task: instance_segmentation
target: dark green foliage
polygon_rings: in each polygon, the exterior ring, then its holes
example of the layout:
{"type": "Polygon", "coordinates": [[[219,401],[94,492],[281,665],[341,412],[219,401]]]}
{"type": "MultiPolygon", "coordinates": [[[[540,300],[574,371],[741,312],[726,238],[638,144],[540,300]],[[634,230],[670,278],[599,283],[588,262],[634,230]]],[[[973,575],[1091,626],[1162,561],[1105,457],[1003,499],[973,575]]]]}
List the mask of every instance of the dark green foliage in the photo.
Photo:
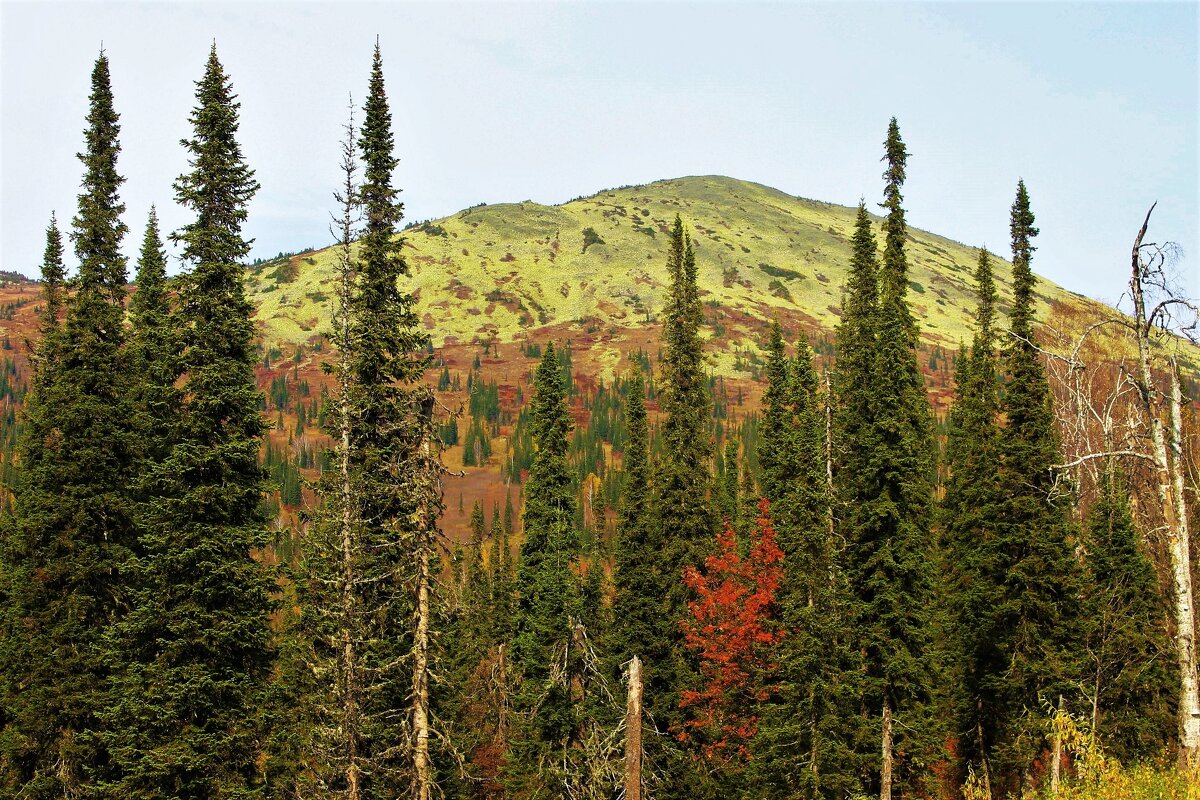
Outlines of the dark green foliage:
{"type": "MultiPolygon", "coordinates": [[[[351,124],[343,148],[341,299],[333,339],[338,349],[336,399],[327,415],[327,430],[336,437],[335,468],[324,475],[318,489],[324,506],[305,556],[309,576],[302,599],[312,645],[311,668],[331,676],[316,698],[322,778],[342,792],[354,774],[364,797],[394,797],[412,776],[411,715],[412,659],[417,648],[415,589],[422,559],[430,559],[428,515],[440,512],[440,495],[434,495],[429,479],[438,451],[424,452],[434,438],[431,395],[419,382],[431,359],[413,307],[414,299],[404,288],[408,273],[398,232],[403,210],[393,183],[394,143],[378,45],[374,51],[363,125],[357,140],[351,124]],[[360,209],[364,220],[356,258],[352,257],[353,220],[360,209]],[[364,166],[362,186],[355,187],[358,153],[364,166]]],[[[485,582],[478,535],[468,565],[473,582],[485,582]]],[[[477,510],[477,528],[482,528],[482,510],[477,510]]]]}
{"type": "Polygon", "coordinates": [[[177,326],[183,347],[183,394],[169,452],[149,468],[135,593],[130,612],[117,634],[128,667],[120,674],[108,718],[121,724],[107,743],[120,772],[111,791],[123,797],[240,797],[258,784],[266,689],[273,661],[267,624],[273,580],[270,572],[251,555],[268,542],[268,532],[257,512],[263,489],[263,473],[257,458],[264,426],[252,369],[256,359],[250,304],[244,296],[241,263],[250,248],[241,233],[247,204],[258,187],[236,141],[238,106],[214,47],[210,53],[191,117],[193,136],[184,142],[193,169],[175,182],[177,200],[197,216],[175,235],[192,270],[180,280],[177,326]]]}
{"type": "Polygon", "coordinates": [[[1118,469],[1110,467],[1103,483],[1100,497],[1088,514],[1088,565],[1090,569],[1088,608],[1093,617],[1086,648],[1091,657],[1087,667],[1089,690],[1096,692],[1096,733],[1104,749],[1125,763],[1160,755],[1174,734],[1178,683],[1174,653],[1163,624],[1168,615],[1152,563],[1140,545],[1129,505],[1129,487],[1118,469]]]}
{"type": "Polygon", "coordinates": [[[886,705],[896,717],[896,751],[910,756],[897,764],[896,779],[902,783],[915,774],[923,746],[910,735],[926,727],[916,718],[929,696],[929,607],[932,596],[932,498],[933,448],[929,407],[915,353],[917,328],[907,302],[906,226],[900,189],[904,180],[907,154],[893,118],[886,141],[884,257],[878,272],[878,295],[870,288],[876,268],[874,247],[865,210],[860,208],[845,316],[839,329],[838,438],[836,449],[840,532],[847,542],[846,570],[854,600],[855,647],[866,659],[863,705],[875,720],[886,705]]]}
{"type": "Polygon", "coordinates": [[[667,658],[663,623],[662,578],[657,571],[654,522],[651,506],[651,467],[649,461],[648,424],[644,399],[645,383],[639,371],[631,380],[624,410],[627,439],[622,456],[624,487],[621,498],[613,580],[615,589],[612,617],[615,621],[608,644],[612,675],[618,675],[621,667],[636,654],[646,663],[657,663],[667,658]]]}
{"type": "Polygon", "coordinates": [[[1058,695],[1065,695],[1069,710],[1076,705],[1081,637],[1087,626],[1081,605],[1082,573],[1071,543],[1073,534],[1068,495],[1056,483],[1054,465],[1061,463],[1048,382],[1032,336],[1034,277],[1029,265],[1037,230],[1023,181],[1019,186],[1011,214],[1014,302],[1010,316],[1011,334],[1005,355],[1008,378],[1000,408],[1006,422],[998,441],[998,494],[1004,501],[995,519],[996,556],[988,566],[992,584],[1001,589],[986,618],[978,622],[981,634],[990,637],[991,659],[981,667],[980,690],[985,714],[990,715],[992,741],[983,743],[992,764],[993,788],[1016,792],[1023,774],[1037,755],[1043,738],[1037,715],[1045,702],[1056,703],[1058,695]]]}
{"type": "Polygon", "coordinates": [[[61,235],[54,214],[46,231],[46,246],[41,271],[41,278],[45,303],[42,313],[41,338],[46,341],[58,327],[64,304],[63,290],[65,283],[65,270],[63,262],[63,247],[61,235]]]}
{"type": "Polygon", "coordinates": [[[953,667],[954,733],[959,743],[957,751],[964,774],[968,767],[983,775],[987,748],[983,737],[985,725],[990,728],[991,709],[986,706],[982,685],[988,681],[988,671],[997,665],[992,631],[984,624],[1002,598],[1001,575],[997,574],[996,527],[1004,500],[998,483],[999,381],[994,325],[996,294],[988,252],[981,249],[976,274],[978,296],[977,328],[970,350],[957,360],[955,401],[950,413],[946,451],[947,477],[941,515],[945,577],[945,605],[949,635],[948,656],[953,667]]]}
{"type": "MultiPolygon", "coordinates": [[[[59,797],[83,791],[107,776],[108,765],[98,734],[102,729],[110,672],[119,667],[108,638],[128,599],[129,565],[135,542],[131,488],[137,455],[124,346],[124,292],[126,261],[119,248],[125,230],[118,190],[123,180],[116,172],[119,127],[111,90],[107,58],[102,52],[94,65],[84,152],[79,155],[85,170],[72,236],[80,265],[63,321],[56,325],[48,314],[42,326],[47,337],[37,351],[38,373],[27,405],[15,520],[9,520],[4,557],[8,585],[5,629],[19,621],[19,632],[3,644],[3,701],[6,726],[0,746],[3,753],[3,785],[22,786],[25,797],[59,797]]],[[[48,231],[45,268],[47,308],[57,315],[62,272],[60,239],[53,223],[48,231]]]]}
{"type": "Polygon", "coordinates": [[[601,244],[605,243],[603,239],[592,227],[586,227],[583,231],[583,244],[581,252],[586,252],[587,248],[592,245],[601,244]]]}
{"type": "Polygon", "coordinates": [[[166,256],[161,242],[156,211],[151,207],[137,269],[136,291],[130,302],[130,319],[132,326],[129,344],[129,357],[135,381],[134,398],[139,416],[139,427],[146,450],[142,457],[151,461],[160,461],[168,452],[182,396],[176,386],[180,368],[181,342],[173,319],[166,274],[166,256]]]}
{"type": "Polygon", "coordinates": [[[677,216],[672,230],[667,263],[669,287],[664,311],[662,365],[659,399],[662,415],[657,437],[665,455],[655,465],[653,507],[655,529],[648,540],[651,552],[657,553],[658,597],[666,599],[660,630],[665,658],[646,661],[645,677],[647,701],[662,725],[677,719],[678,692],[687,678],[691,657],[684,646],[678,622],[687,612],[689,593],[681,579],[684,567],[698,565],[714,536],[716,521],[708,497],[712,443],[709,427],[709,396],[703,361],[703,344],[698,331],[705,318],[698,294],[696,261],[690,237],[685,233],[682,219],[677,216]]]}
{"type": "Polygon", "coordinates": [[[514,742],[510,776],[515,788],[555,785],[552,754],[575,737],[582,721],[565,677],[577,672],[579,655],[569,646],[573,627],[583,614],[579,582],[579,537],[575,527],[575,489],[567,462],[568,434],[571,428],[561,376],[561,367],[552,343],[548,343],[536,374],[532,413],[536,451],[526,484],[523,523],[525,533],[516,574],[517,603],[512,651],[513,665],[521,675],[517,703],[525,718],[518,740],[514,742]]]}
{"type": "Polygon", "coordinates": [[[764,704],[759,732],[753,742],[749,776],[757,797],[843,796],[857,787],[859,764],[853,752],[856,710],[855,675],[858,665],[851,652],[845,579],[835,561],[830,526],[830,494],[825,471],[824,410],[807,341],[799,340],[795,360],[788,359],[780,327],[776,322],[771,329],[767,370],[768,380],[758,448],[762,472],[762,491],[769,501],[785,563],[776,601],[785,635],[774,651],[777,668],[768,701],[764,704]]]}

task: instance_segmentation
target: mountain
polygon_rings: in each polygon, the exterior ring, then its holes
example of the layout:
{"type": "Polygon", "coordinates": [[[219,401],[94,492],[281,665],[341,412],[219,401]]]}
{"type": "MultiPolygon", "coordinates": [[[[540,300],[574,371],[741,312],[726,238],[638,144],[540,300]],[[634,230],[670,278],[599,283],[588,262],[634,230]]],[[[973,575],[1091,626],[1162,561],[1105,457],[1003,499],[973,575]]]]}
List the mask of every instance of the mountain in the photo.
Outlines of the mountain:
{"type": "MultiPolygon", "coordinates": [[[[719,176],[680,178],[601,192],[554,207],[529,202],[475,206],[443,219],[417,224],[406,231],[407,256],[418,295],[418,309],[437,347],[496,339],[503,342],[537,337],[540,329],[552,327],[631,329],[653,320],[661,309],[665,282],[666,233],[677,213],[691,229],[696,250],[701,292],[708,307],[726,319],[718,347],[726,353],[756,341],[762,324],[777,316],[817,333],[836,326],[849,257],[855,209],[792,196],[762,185],[719,176]]],[[[951,349],[970,339],[975,300],[970,281],[978,253],[974,248],[925,231],[910,228],[910,296],[927,345],[951,349]]],[[[265,338],[270,343],[301,343],[320,331],[332,308],[335,258],[332,247],[263,263],[251,268],[247,276],[265,338]]],[[[1104,306],[1042,279],[1038,287],[1040,315],[1096,317],[1110,311],[1104,306]]],[[[1002,299],[1010,295],[1010,264],[997,259],[996,274],[1002,299]]],[[[715,369],[725,371],[732,359],[717,355],[715,369]]]]}
{"type": "MultiPolygon", "coordinates": [[[[440,407],[459,416],[460,443],[447,449],[445,461],[452,471],[464,464],[464,441],[471,439],[470,382],[489,388],[498,410],[485,427],[489,447],[479,447],[481,464],[448,481],[443,529],[461,541],[475,500],[488,510],[520,497],[513,466],[528,445],[518,419],[542,343],[553,339],[571,353],[576,427],[588,438],[597,387],[626,372],[635,360],[650,366],[659,347],[659,318],[664,294],[667,230],[678,212],[692,232],[706,314],[707,357],[714,376],[715,424],[750,435],[762,392],[761,358],[767,323],[778,317],[790,336],[807,335],[821,356],[832,355],[855,209],[791,196],[761,185],[721,176],[681,178],[605,191],[553,207],[530,202],[475,206],[446,218],[412,225],[404,234],[420,314],[436,348],[437,367],[426,377],[453,376],[439,394],[440,407]]],[[[295,507],[312,499],[299,478],[315,476],[320,450],[329,443],[318,427],[328,353],[323,337],[335,304],[335,251],[330,247],[260,262],[247,267],[247,283],[263,341],[258,377],[272,426],[263,458],[281,490],[280,529],[295,521],[295,507]]],[[[909,229],[910,297],[922,332],[922,366],[935,413],[944,418],[952,396],[953,355],[972,335],[974,248],[918,229],[909,229]]],[[[26,343],[37,335],[40,285],[0,275],[0,344],[4,350],[0,389],[6,412],[0,419],[0,486],[11,478],[19,408],[29,374],[26,343]]],[[[1052,328],[1070,337],[1113,310],[1042,279],[1037,286],[1045,347],[1062,353],[1069,340],[1050,336],[1052,328]]],[[[1003,311],[1011,294],[1010,264],[994,260],[1003,311]]],[[[1129,345],[1108,325],[1101,346],[1122,353],[1129,345]]],[[[589,489],[584,505],[589,521],[604,513],[599,497],[593,511],[589,489]]],[[[600,460],[610,466],[619,460],[605,437],[600,460]]],[[[601,463],[594,475],[611,472],[601,463]]]]}

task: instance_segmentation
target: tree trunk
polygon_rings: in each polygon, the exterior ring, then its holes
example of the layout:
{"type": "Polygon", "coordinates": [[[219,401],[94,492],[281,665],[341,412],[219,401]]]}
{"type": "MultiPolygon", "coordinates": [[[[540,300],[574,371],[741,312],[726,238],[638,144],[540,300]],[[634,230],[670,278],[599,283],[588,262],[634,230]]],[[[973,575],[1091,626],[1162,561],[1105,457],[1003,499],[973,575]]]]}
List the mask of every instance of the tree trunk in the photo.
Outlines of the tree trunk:
{"type": "Polygon", "coordinates": [[[1170,440],[1172,492],[1175,506],[1173,514],[1176,525],[1169,542],[1172,553],[1172,564],[1176,589],[1177,625],[1182,633],[1177,634],[1181,672],[1180,717],[1181,738],[1180,759],[1188,766],[1194,768],[1200,766],[1200,681],[1198,677],[1195,637],[1195,618],[1191,572],[1190,535],[1184,489],[1184,469],[1182,449],[1182,395],[1177,362],[1173,356],[1171,366],[1171,392],[1170,405],[1171,435],[1170,440]]]}
{"type": "MultiPolygon", "coordinates": [[[[417,581],[416,614],[413,650],[412,699],[412,719],[414,739],[413,763],[414,775],[413,797],[417,800],[431,800],[433,784],[432,767],[429,750],[430,729],[429,716],[429,691],[430,601],[432,534],[436,525],[428,498],[422,498],[422,506],[417,527],[417,581]]],[[[422,472],[432,472],[428,420],[422,418],[423,438],[421,447],[423,464],[422,472]]],[[[427,480],[437,481],[433,476],[421,476],[427,480]]],[[[432,414],[431,403],[428,412],[432,414]]]]}
{"type": "Polygon", "coordinates": [[[883,706],[882,739],[882,755],[880,800],[891,800],[892,796],[893,770],[893,725],[892,712],[889,702],[885,698],[883,706]]]}
{"type": "Polygon", "coordinates": [[[984,788],[985,796],[988,800],[992,800],[992,790],[990,778],[990,770],[988,757],[985,747],[985,742],[982,721],[983,717],[982,710],[982,700],[976,697],[976,734],[980,757],[980,764],[984,788]]]}
{"type": "MultiPolygon", "coordinates": [[[[1062,751],[1062,740],[1061,719],[1057,719],[1054,727],[1053,760],[1051,766],[1051,795],[1057,796],[1060,788],[1062,751]]],[[[1057,716],[1061,718],[1063,711],[1063,697],[1059,694],[1057,710],[1057,716]]]]}
{"type": "Polygon", "coordinates": [[[1163,421],[1155,399],[1161,394],[1156,390],[1151,368],[1150,341],[1150,323],[1147,318],[1143,283],[1141,249],[1153,205],[1135,240],[1132,252],[1132,274],[1130,285],[1134,306],[1140,365],[1140,379],[1137,383],[1138,394],[1149,421],[1159,501],[1166,524],[1166,535],[1172,570],[1176,652],[1180,671],[1180,688],[1178,718],[1181,764],[1196,765],[1200,759],[1200,696],[1195,647],[1195,618],[1186,507],[1183,492],[1179,437],[1177,429],[1179,385],[1176,371],[1172,370],[1171,416],[1172,420],[1171,449],[1176,456],[1174,465],[1170,461],[1163,421]]]}
{"type": "Polygon", "coordinates": [[[630,663],[627,699],[625,753],[624,800],[641,800],[642,796],[642,680],[640,659],[635,654],[630,663]]]}
{"type": "Polygon", "coordinates": [[[338,320],[339,351],[337,368],[339,395],[339,483],[341,507],[340,527],[341,567],[340,583],[341,641],[340,687],[341,727],[346,759],[347,800],[361,800],[361,773],[359,749],[361,706],[358,660],[355,643],[358,632],[354,568],[356,543],[353,507],[354,491],[350,470],[351,437],[349,340],[352,261],[352,204],[355,193],[353,159],[354,155],[353,116],[352,110],[344,150],[343,167],[345,178],[340,260],[340,306],[338,320]]]}

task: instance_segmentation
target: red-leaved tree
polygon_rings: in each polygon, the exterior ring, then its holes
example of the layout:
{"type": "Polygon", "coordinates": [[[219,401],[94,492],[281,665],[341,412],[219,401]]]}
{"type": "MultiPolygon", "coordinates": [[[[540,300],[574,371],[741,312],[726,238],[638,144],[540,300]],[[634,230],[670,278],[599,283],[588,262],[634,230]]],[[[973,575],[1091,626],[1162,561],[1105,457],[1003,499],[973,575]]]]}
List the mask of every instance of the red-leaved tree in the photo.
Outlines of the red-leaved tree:
{"type": "Polygon", "coordinates": [[[777,545],[767,499],[760,499],[758,517],[745,559],[740,555],[736,535],[728,521],[717,537],[716,551],[706,559],[703,572],[688,566],[682,579],[698,598],[689,603],[690,616],[682,621],[686,645],[698,655],[702,682],[699,690],[682,692],[680,706],[685,712],[685,722],[677,734],[680,740],[700,743],[704,758],[729,765],[748,759],[748,741],[757,733],[758,717],[755,710],[767,696],[765,677],[772,668],[771,649],[785,635],[775,620],[774,598],[781,579],[783,553],[777,545]]]}

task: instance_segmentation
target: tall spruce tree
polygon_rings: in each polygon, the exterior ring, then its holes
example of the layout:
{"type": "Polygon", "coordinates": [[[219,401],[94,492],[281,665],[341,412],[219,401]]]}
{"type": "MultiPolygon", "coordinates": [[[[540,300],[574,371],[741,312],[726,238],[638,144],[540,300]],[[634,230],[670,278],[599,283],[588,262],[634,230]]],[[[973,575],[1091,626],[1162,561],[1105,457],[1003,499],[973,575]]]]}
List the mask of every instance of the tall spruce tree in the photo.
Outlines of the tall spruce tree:
{"type": "MultiPolygon", "coordinates": [[[[866,665],[863,701],[871,716],[879,720],[878,789],[883,800],[891,798],[894,782],[908,782],[919,748],[910,733],[921,729],[916,716],[929,695],[929,603],[932,596],[931,520],[933,456],[930,411],[916,357],[917,326],[907,302],[906,224],[901,192],[906,175],[907,151],[893,118],[885,142],[885,247],[878,279],[878,298],[872,310],[867,282],[875,254],[867,252],[870,237],[856,230],[847,315],[842,327],[854,334],[839,346],[851,357],[840,380],[841,398],[843,466],[838,473],[843,510],[841,522],[847,545],[847,571],[855,605],[853,624],[866,665]],[[896,765],[897,750],[910,754],[909,762],[896,765]],[[867,377],[869,384],[852,384],[867,377]]],[[[862,210],[858,229],[865,228],[862,210]]]]}
{"type": "Polygon", "coordinates": [[[576,491],[567,459],[571,418],[568,414],[561,366],[553,344],[548,342],[536,372],[532,412],[533,437],[536,448],[525,487],[523,522],[525,537],[521,545],[516,581],[518,599],[512,648],[513,664],[521,676],[517,705],[525,717],[510,760],[510,783],[515,792],[536,792],[556,785],[567,776],[556,773],[554,756],[574,740],[581,724],[578,698],[572,694],[571,676],[577,674],[580,654],[572,647],[573,629],[583,612],[578,576],[580,553],[579,534],[575,527],[576,491]]]}
{"type": "Polygon", "coordinates": [[[315,633],[314,668],[327,670],[334,679],[321,689],[319,744],[331,755],[325,762],[333,774],[325,787],[348,798],[391,797],[406,785],[422,800],[432,791],[433,770],[429,748],[430,691],[429,687],[433,521],[441,502],[432,441],[432,395],[419,383],[429,361],[426,352],[429,341],[413,311],[414,298],[404,287],[408,273],[398,229],[404,210],[392,178],[397,162],[379,45],[374,50],[362,128],[355,132],[352,118],[342,150],[343,184],[337,196],[342,207],[340,238],[341,290],[335,326],[337,398],[327,421],[336,440],[336,469],[318,487],[324,503],[321,519],[306,555],[310,573],[304,608],[315,633]],[[364,166],[361,185],[356,181],[359,158],[364,166]],[[360,232],[357,254],[350,242],[360,232]]]}
{"type": "Polygon", "coordinates": [[[196,92],[197,104],[191,115],[192,137],[184,141],[192,170],[175,181],[176,200],[197,216],[174,235],[190,270],[180,281],[177,323],[183,349],[182,397],[169,451],[151,469],[133,607],[118,632],[121,649],[129,663],[120,676],[111,716],[123,722],[109,742],[119,772],[110,792],[126,798],[201,798],[242,796],[258,784],[266,692],[273,661],[268,628],[273,575],[251,553],[267,543],[269,533],[257,510],[265,480],[257,456],[264,428],[253,370],[256,359],[250,303],[244,294],[242,261],[250,247],[241,232],[248,203],[258,186],[236,140],[239,105],[213,45],[196,92]]]}
{"type": "Polygon", "coordinates": [[[1126,763],[1159,755],[1167,748],[1175,729],[1178,678],[1172,648],[1163,623],[1168,615],[1152,563],[1141,546],[1130,508],[1128,483],[1116,465],[1109,465],[1103,480],[1100,497],[1089,512],[1087,525],[1088,565],[1090,570],[1087,607],[1094,617],[1085,648],[1090,655],[1085,682],[1093,699],[1094,731],[1105,750],[1126,763]]]}
{"type": "Polygon", "coordinates": [[[27,797],[68,796],[89,790],[107,774],[107,760],[99,738],[111,672],[116,666],[108,636],[125,608],[134,535],[131,487],[136,456],[124,345],[125,258],[119,249],[126,229],[118,190],[124,179],[117,173],[119,118],[114,108],[107,57],[101,51],[92,72],[84,151],[78,155],[85,171],[71,234],[79,264],[63,322],[55,324],[62,271],[60,243],[56,225],[47,234],[47,343],[38,350],[38,374],[28,403],[17,498],[9,614],[21,621],[22,631],[5,656],[6,685],[14,689],[5,740],[7,783],[16,783],[27,797]]]}
{"type": "MultiPolygon", "coordinates": [[[[153,462],[160,461],[168,452],[179,410],[181,394],[176,385],[180,374],[181,341],[174,321],[166,273],[167,262],[160,233],[156,210],[152,207],[149,213],[137,267],[136,290],[129,304],[131,328],[129,343],[129,358],[134,379],[134,400],[139,417],[138,426],[143,442],[142,459],[153,462]]],[[[144,476],[150,470],[140,469],[144,476]]]]}
{"type": "Polygon", "coordinates": [[[645,382],[639,370],[629,382],[624,411],[627,436],[622,457],[624,480],[617,535],[614,576],[613,626],[607,649],[614,676],[635,654],[646,663],[660,663],[668,657],[662,633],[662,595],[657,593],[663,584],[657,573],[656,553],[652,548],[654,529],[651,495],[648,422],[644,398],[645,382]]]}
{"type": "Polygon", "coordinates": [[[679,622],[687,612],[688,590],[680,578],[685,567],[699,565],[714,535],[716,522],[708,496],[712,445],[709,415],[709,395],[703,365],[703,342],[699,334],[704,315],[699,298],[694,248],[680,217],[676,215],[668,248],[667,270],[669,282],[662,333],[662,372],[658,397],[662,415],[657,437],[666,456],[656,463],[653,478],[654,530],[649,540],[651,551],[657,553],[658,597],[666,599],[658,628],[656,651],[666,654],[662,661],[645,661],[644,679],[648,704],[662,725],[677,721],[679,692],[694,670],[690,665],[694,660],[685,648],[679,622]]]}
{"type": "Polygon", "coordinates": [[[945,587],[944,600],[949,634],[947,651],[954,687],[950,701],[954,711],[953,733],[959,743],[956,750],[962,771],[973,770],[991,787],[990,754],[994,744],[993,720],[995,695],[987,686],[996,672],[1003,669],[1003,653],[997,650],[996,631],[989,625],[1004,596],[998,529],[1005,500],[999,480],[998,458],[1000,385],[999,360],[996,352],[995,309],[997,297],[989,253],[980,249],[975,276],[978,301],[976,316],[977,326],[970,349],[960,355],[956,371],[956,395],[950,414],[946,450],[945,495],[940,509],[945,587]]]}
{"type": "MultiPolygon", "coordinates": [[[[398,743],[411,769],[415,798],[428,800],[434,784],[429,755],[430,721],[429,694],[433,562],[437,557],[436,520],[441,508],[440,466],[432,440],[433,395],[420,381],[430,362],[428,337],[415,313],[415,296],[400,285],[411,274],[402,253],[403,239],[398,233],[404,210],[392,177],[398,161],[394,153],[392,119],[385,88],[380,48],[376,43],[360,140],[364,172],[360,191],[365,221],[360,246],[360,273],[351,306],[350,334],[356,347],[353,365],[358,423],[352,431],[351,451],[357,469],[364,477],[359,511],[372,539],[394,541],[382,553],[408,592],[408,614],[402,596],[389,597],[386,604],[372,604],[388,617],[397,632],[390,640],[397,654],[408,654],[410,671],[405,680],[398,677],[389,692],[394,699],[407,698],[406,711],[412,730],[412,744],[405,747],[396,725],[388,735],[398,743]]],[[[396,748],[378,741],[381,753],[396,748]]]]}
{"type": "Polygon", "coordinates": [[[41,279],[45,304],[42,311],[39,341],[47,339],[58,329],[64,306],[64,290],[66,278],[63,256],[64,252],[61,234],[57,224],[56,216],[52,213],[46,233],[46,243],[41,270],[41,279]]]}
{"type": "Polygon", "coordinates": [[[878,283],[878,250],[870,217],[863,202],[859,204],[852,240],[852,255],[843,304],[843,315],[837,329],[837,353],[836,368],[832,376],[834,441],[832,451],[837,479],[835,486],[839,493],[836,517],[842,524],[863,488],[856,482],[865,475],[867,457],[871,450],[866,438],[869,434],[872,414],[870,391],[873,384],[879,292],[878,283]]]}
{"type": "Polygon", "coordinates": [[[1030,267],[1036,230],[1025,184],[1021,181],[1011,211],[1013,298],[1005,362],[1009,378],[1000,406],[1005,425],[998,440],[999,495],[1005,499],[997,520],[997,554],[989,582],[1004,589],[1002,595],[980,627],[991,632],[997,658],[980,682],[985,705],[991,708],[993,791],[1001,792],[1026,791],[1030,770],[1045,741],[1039,715],[1045,703],[1056,703],[1060,694],[1070,702],[1078,696],[1080,640],[1087,626],[1081,606],[1082,570],[1073,552],[1069,494],[1055,484],[1054,466],[1062,461],[1055,430],[1050,388],[1039,357],[1033,327],[1035,278],[1030,267]]]}
{"type": "Polygon", "coordinates": [[[748,773],[757,797],[841,796],[857,787],[858,764],[853,752],[855,705],[853,674],[857,665],[850,650],[846,616],[848,608],[845,581],[836,563],[829,528],[830,496],[826,478],[824,408],[807,341],[798,340],[795,359],[788,359],[779,322],[773,323],[768,347],[767,384],[758,448],[763,492],[770,502],[785,566],[775,600],[785,636],[775,649],[776,677],[764,707],[748,773]]]}

